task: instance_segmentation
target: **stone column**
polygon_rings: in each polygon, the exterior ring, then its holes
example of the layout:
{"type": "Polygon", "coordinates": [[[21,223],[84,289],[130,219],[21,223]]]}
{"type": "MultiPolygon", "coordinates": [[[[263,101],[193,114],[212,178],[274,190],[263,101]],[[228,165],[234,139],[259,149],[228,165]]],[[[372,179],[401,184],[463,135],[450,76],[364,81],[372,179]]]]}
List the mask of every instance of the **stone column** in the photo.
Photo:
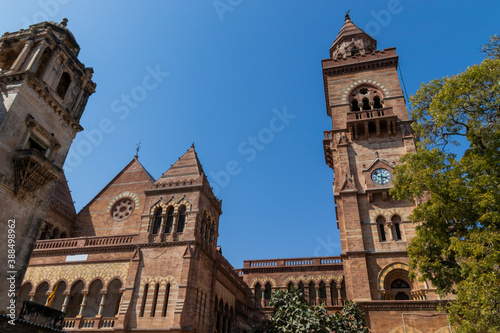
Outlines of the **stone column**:
{"type": "Polygon", "coordinates": [[[365,134],[365,139],[368,139],[369,137],[369,128],[367,120],[364,124],[365,134]]]}
{"type": "Polygon", "coordinates": [[[395,240],[395,238],[393,234],[393,225],[392,221],[387,222],[386,224],[388,231],[388,236],[389,236],[387,240],[395,240]]]}
{"type": "Polygon", "coordinates": [[[172,235],[176,234],[177,232],[178,216],[178,210],[176,207],[173,213],[173,217],[172,230],[172,235]]]}
{"type": "Polygon", "coordinates": [[[34,302],[36,293],[35,292],[31,292],[28,294],[30,298],[29,300],[30,302],[34,302]]]}
{"type": "Polygon", "coordinates": [[[38,63],[45,49],[48,45],[48,44],[45,40],[41,40],[38,44],[34,51],[31,59],[26,69],[30,71],[35,72],[38,67],[39,63],[38,63]]]}
{"type": "Polygon", "coordinates": [[[102,313],[104,306],[107,293],[107,290],[102,290],[100,291],[101,295],[101,300],[99,306],[99,308],[97,316],[102,316],[102,313]]]}
{"type": "Polygon", "coordinates": [[[68,291],[66,291],[62,294],[65,296],[61,311],[64,313],[66,313],[67,308],[70,296],[70,292],[68,291]]]}
{"type": "Polygon", "coordinates": [[[265,288],[262,288],[261,291],[261,306],[264,307],[265,307],[265,288]]]}
{"type": "Polygon", "coordinates": [[[51,293],[51,291],[47,291],[46,294],[47,298],[44,305],[47,306],[48,306],[49,297],[51,293]]]}
{"type": "Polygon", "coordinates": [[[120,311],[122,304],[125,292],[126,292],[126,289],[124,288],[122,288],[119,290],[120,298],[116,312],[117,311],[114,315],[117,318],[120,313],[120,311]]]}
{"type": "Polygon", "coordinates": [[[319,305],[320,303],[320,298],[319,289],[319,285],[315,287],[316,291],[316,305],[319,305]]]}
{"type": "MultiPolygon", "coordinates": [[[[166,220],[165,216],[162,211],[161,220],[161,222],[159,232],[159,234],[165,233],[166,224],[166,220]]],[[[154,228],[154,223],[155,223],[153,219],[153,230],[154,228]]]]}
{"type": "Polygon", "coordinates": [[[88,291],[82,291],[83,296],[82,303],[81,303],[79,312],[77,316],[78,317],[83,317],[83,312],[86,304],[88,293],[88,291]]]}
{"type": "Polygon", "coordinates": [[[10,69],[13,71],[18,71],[21,67],[24,62],[31,51],[34,44],[33,40],[29,39],[25,42],[24,48],[18,56],[16,60],[13,64],[10,69]]]}
{"type": "Polygon", "coordinates": [[[378,120],[376,120],[376,133],[377,137],[380,137],[380,121],[378,120]]]}
{"type": "Polygon", "coordinates": [[[342,305],[342,301],[341,288],[341,284],[336,284],[336,286],[338,294],[338,305],[342,305]]]}
{"type": "Polygon", "coordinates": [[[330,285],[326,285],[326,300],[327,306],[331,306],[332,305],[331,294],[331,289],[330,285]]]}

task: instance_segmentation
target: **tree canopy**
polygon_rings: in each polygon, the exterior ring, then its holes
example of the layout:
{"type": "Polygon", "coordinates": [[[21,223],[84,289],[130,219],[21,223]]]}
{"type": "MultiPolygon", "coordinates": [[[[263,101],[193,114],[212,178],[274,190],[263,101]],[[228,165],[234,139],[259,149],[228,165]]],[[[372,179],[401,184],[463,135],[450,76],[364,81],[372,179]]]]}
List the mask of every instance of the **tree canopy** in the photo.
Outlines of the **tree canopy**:
{"type": "Polygon", "coordinates": [[[342,333],[370,333],[364,322],[364,314],[360,307],[354,302],[348,301],[341,312],[337,312],[333,315],[328,314],[324,304],[313,306],[309,305],[306,301],[301,290],[294,288],[290,290],[278,290],[273,293],[271,298],[270,305],[274,307],[274,312],[267,328],[267,333],[290,332],[304,332],[327,333],[331,332],[342,333]]]}
{"type": "Polygon", "coordinates": [[[450,319],[459,332],[500,332],[500,127],[499,123],[500,99],[500,52],[499,39],[495,36],[482,48],[487,57],[479,64],[471,66],[461,73],[424,83],[411,99],[413,128],[419,139],[417,153],[405,155],[395,170],[394,187],[390,194],[400,200],[404,199],[415,200],[419,203],[409,218],[417,224],[415,237],[411,240],[408,250],[412,275],[431,281],[441,296],[450,293],[456,294],[457,300],[448,304],[446,309],[450,315],[450,319]]]}

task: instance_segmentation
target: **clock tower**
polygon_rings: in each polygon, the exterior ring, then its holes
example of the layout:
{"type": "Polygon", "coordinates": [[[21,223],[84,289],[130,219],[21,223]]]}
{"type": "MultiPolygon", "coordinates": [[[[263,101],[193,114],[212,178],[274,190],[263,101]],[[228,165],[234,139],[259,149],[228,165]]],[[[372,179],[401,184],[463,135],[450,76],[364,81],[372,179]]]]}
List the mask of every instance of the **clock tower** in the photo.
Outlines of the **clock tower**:
{"type": "Polygon", "coordinates": [[[326,162],[334,171],[333,187],[338,227],[340,231],[347,294],[347,298],[358,301],[389,300],[418,300],[429,299],[427,282],[411,282],[408,277],[407,243],[414,234],[414,226],[407,220],[416,203],[394,200],[388,192],[392,185],[393,170],[402,155],[415,151],[415,141],[397,71],[398,59],[395,48],[377,50],[377,41],[354,24],[346,13],[345,22],[330,49],[330,57],[322,62],[327,114],[332,120],[332,130],[325,131],[323,142],[326,162]]]}

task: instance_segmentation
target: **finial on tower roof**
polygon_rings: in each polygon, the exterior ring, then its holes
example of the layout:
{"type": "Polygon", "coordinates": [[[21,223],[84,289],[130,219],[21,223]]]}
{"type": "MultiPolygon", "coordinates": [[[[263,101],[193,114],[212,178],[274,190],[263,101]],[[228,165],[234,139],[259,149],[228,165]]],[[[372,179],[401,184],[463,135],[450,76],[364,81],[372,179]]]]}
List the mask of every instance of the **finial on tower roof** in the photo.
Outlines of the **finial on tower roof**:
{"type": "Polygon", "coordinates": [[[59,23],[63,26],[66,27],[67,25],[68,19],[67,18],[63,18],[61,22],[59,23]]]}
{"type": "Polygon", "coordinates": [[[350,9],[348,10],[347,11],[345,15],[345,22],[347,22],[351,20],[349,15],[350,9]]]}
{"type": "Polygon", "coordinates": [[[194,142],[193,142],[191,147],[194,148],[195,148],[195,146],[194,142]]]}
{"type": "Polygon", "coordinates": [[[136,151],[135,157],[137,158],[141,147],[141,140],[139,140],[139,143],[135,146],[137,146],[136,151]]]}

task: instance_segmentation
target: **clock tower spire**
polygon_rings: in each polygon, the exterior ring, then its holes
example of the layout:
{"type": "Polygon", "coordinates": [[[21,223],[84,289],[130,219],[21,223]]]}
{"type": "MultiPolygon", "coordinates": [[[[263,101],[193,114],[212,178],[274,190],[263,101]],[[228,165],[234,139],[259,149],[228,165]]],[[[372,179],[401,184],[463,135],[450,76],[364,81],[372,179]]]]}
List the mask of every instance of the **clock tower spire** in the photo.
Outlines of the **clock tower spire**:
{"type": "Polygon", "coordinates": [[[414,235],[414,228],[407,219],[416,204],[410,202],[394,200],[388,193],[392,185],[392,173],[402,155],[415,151],[415,142],[397,71],[398,59],[395,48],[377,50],[377,41],[354,24],[347,12],[344,24],[330,49],[330,57],[322,61],[327,115],[331,117],[332,129],[324,132],[323,142],[326,162],[334,171],[333,189],[337,215],[337,222],[340,232],[348,298],[358,301],[389,299],[421,299],[425,292],[418,284],[412,284],[408,277],[408,258],[406,250],[408,240],[414,235]]]}

